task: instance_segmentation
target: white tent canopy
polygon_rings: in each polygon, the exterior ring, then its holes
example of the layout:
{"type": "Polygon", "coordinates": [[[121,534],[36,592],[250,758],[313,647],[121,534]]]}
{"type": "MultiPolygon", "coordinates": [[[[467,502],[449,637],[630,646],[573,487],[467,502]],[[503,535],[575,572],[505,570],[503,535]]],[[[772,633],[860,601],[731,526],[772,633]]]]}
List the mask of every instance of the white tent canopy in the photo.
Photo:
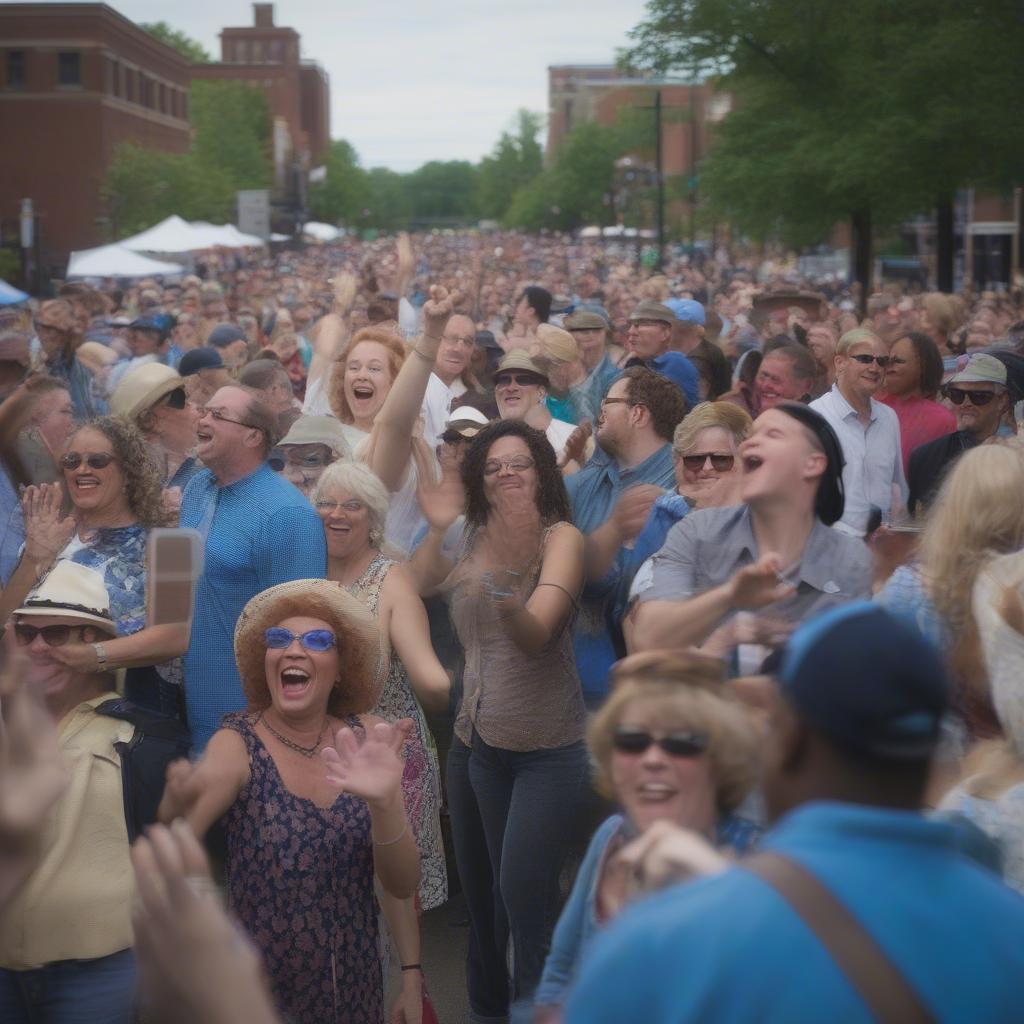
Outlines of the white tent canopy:
{"type": "Polygon", "coordinates": [[[203,237],[208,243],[206,247],[242,248],[257,247],[264,245],[263,240],[256,236],[243,233],[234,224],[216,225],[207,222],[197,221],[190,224],[191,228],[197,232],[197,237],[203,237]]]}
{"type": "Polygon", "coordinates": [[[302,229],[304,234],[319,241],[328,242],[335,241],[340,237],[341,233],[337,228],[325,223],[319,222],[307,222],[302,229]]]}
{"type": "Polygon", "coordinates": [[[263,246],[263,242],[259,237],[242,233],[233,225],[215,225],[204,222],[189,223],[177,215],[173,215],[145,231],[122,240],[118,244],[123,247],[138,252],[167,253],[185,253],[217,247],[226,248],[244,248],[263,246]]]}
{"type": "Polygon", "coordinates": [[[66,277],[142,277],[162,275],[167,276],[183,273],[183,269],[179,264],[156,260],[126,248],[119,244],[112,244],[92,249],[73,252],[70,257],[66,277]]]}

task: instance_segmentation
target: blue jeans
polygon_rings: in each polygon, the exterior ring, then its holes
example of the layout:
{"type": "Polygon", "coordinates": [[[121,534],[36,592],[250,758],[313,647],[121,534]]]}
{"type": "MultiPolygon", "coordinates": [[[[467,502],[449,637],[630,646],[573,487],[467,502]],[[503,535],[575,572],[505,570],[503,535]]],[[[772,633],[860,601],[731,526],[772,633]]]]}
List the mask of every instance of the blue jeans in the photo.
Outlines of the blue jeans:
{"type": "Polygon", "coordinates": [[[468,774],[478,806],[496,892],[505,913],[512,952],[512,1002],[531,1000],[540,979],[561,905],[559,883],[566,856],[577,834],[579,810],[589,787],[589,767],[585,744],[581,741],[560,748],[521,752],[492,747],[474,734],[468,774]]]}
{"type": "Polygon", "coordinates": [[[51,963],[35,969],[20,971],[0,969],[0,1020],[5,1024],[132,1024],[136,1007],[136,970],[133,950],[127,949],[108,956],[90,960],[68,960],[51,963]]]}

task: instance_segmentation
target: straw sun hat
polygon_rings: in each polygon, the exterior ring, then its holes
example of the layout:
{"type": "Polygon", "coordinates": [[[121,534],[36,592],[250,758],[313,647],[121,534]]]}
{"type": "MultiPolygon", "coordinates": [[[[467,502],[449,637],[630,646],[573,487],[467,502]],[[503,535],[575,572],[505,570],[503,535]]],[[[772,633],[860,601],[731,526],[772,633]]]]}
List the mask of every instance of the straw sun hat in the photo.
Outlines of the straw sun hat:
{"type": "Polygon", "coordinates": [[[244,608],[235,629],[234,649],[243,689],[250,710],[261,710],[271,704],[265,669],[266,646],[263,635],[266,629],[278,625],[286,619],[300,616],[320,619],[327,623],[336,636],[340,662],[340,683],[335,686],[328,701],[328,712],[337,717],[370,711],[377,702],[387,666],[382,637],[372,613],[338,583],[319,579],[302,579],[279,584],[255,596],[244,608]]]}

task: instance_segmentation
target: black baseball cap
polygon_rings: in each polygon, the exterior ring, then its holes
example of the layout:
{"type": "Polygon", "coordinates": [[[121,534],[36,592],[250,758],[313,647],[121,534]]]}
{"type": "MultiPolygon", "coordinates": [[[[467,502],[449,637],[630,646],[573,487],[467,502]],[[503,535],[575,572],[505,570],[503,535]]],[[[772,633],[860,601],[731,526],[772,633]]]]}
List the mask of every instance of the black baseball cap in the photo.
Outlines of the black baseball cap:
{"type": "Polygon", "coordinates": [[[223,368],[224,364],[219,352],[215,348],[205,347],[199,347],[188,351],[183,355],[178,367],[178,371],[181,377],[185,377],[195,374],[204,369],[223,368]]]}

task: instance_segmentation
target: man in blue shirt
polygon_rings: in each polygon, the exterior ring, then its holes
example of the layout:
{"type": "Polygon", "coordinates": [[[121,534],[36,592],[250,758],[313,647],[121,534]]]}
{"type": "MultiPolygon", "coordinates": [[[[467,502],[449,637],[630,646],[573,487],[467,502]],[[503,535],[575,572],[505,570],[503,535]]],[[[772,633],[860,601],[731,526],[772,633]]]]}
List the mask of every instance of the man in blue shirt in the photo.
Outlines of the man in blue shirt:
{"type": "Polygon", "coordinates": [[[317,513],[297,489],[269,468],[265,460],[277,439],[276,420],[251,389],[232,384],[217,391],[209,401],[198,424],[198,456],[208,467],[191,479],[182,497],[181,526],[195,528],[205,537],[205,567],[198,584],[190,646],[185,656],[185,683],[188,720],[196,750],[202,750],[226,714],[246,706],[233,651],[234,628],[242,608],[253,596],[278,583],[298,579],[325,577],[326,551],[323,527],[317,513]]]}
{"type": "MultiPolygon", "coordinates": [[[[1020,1019],[1020,980],[1024,975],[1024,899],[959,851],[954,827],[920,815],[947,697],[944,669],[936,650],[911,627],[877,605],[860,602],[839,607],[805,623],[792,637],[780,665],[778,690],[772,696],[763,766],[763,793],[769,818],[778,822],[761,846],[808,871],[841,904],[874,943],[933,1020],[1010,1022],[1020,1019]]],[[[625,912],[594,945],[567,1005],[566,1024],[717,1022],[869,1021],[875,1019],[862,994],[813,929],[776,887],[742,866],[742,861],[724,872],[669,889],[625,912]]]]}
{"type": "Polygon", "coordinates": [[[582,470],[566,478],[566,486],[573,509],[573,522],[586,536],[587,579],[573,636],[577,667],[587,706],[598,707],[607,692],[608,670],[620,654],[615,651],[608,616],[622,570],[624,546],[636,539],[657,496],[675,485],[671,443],[675,428],[688,409],[680,389],[665,377],[641,366],[624,370],[605,395],[596,427],[597,452],[582,470]]]}

